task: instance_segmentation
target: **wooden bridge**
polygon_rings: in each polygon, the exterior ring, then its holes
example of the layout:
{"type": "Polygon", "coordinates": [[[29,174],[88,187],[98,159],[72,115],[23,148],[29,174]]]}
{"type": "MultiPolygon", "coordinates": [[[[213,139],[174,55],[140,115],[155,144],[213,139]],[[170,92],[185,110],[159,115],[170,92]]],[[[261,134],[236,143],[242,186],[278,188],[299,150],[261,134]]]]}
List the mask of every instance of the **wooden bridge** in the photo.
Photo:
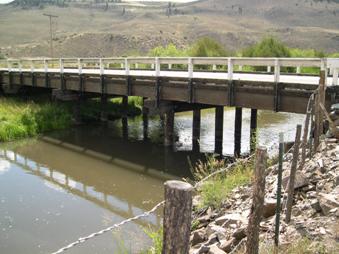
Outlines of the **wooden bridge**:
{"type": "Polygon", "coordinates": [[[0,81],[5,92],[16,92],[20,87],[25,86],[37,87],[58,90],[61,94],[93,95],[100,96],[104,105],[109,96],[122,96],[126,104],[128,96],[139,96],[145,98],[145,108],[152,110],[156,109],[164,115],[165,125],[165,145],[173,145],[174,112],[193,110],[193,145],[198,145],[200,133],[200,109],[211,107],[216,107],[215,148],[216,153],[222,153],[223,127],[223,106],[236,106],[235,129],[235,155],[240,155],[241,126],[242,108],[251,108],[251,137],[255,138],[255,134],[257,118],[257,110],[270,110],[278,112],[305,113],[309,97],[318,87],[320,80],[323,80],[326,90],[326,104],[327,108],[338,96],[338,81],[339,59],[329,58],[238,58],[234,57],[228,58],[174,58],[170,57],[160,58],[140,57],[136,58],[66,58],[8,59],[0,62],[0,81]],[[318,75],[303,74],[306,68],[314,68],[315,73],[322,73],[323,79],[318,75]]]}

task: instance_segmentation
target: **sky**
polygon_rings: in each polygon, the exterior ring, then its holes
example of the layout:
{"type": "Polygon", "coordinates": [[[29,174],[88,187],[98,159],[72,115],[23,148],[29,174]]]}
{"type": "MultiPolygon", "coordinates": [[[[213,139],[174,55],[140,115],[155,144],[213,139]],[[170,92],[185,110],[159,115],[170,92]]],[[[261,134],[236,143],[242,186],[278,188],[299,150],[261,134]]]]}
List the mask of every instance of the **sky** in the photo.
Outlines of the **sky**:
{"type": "Polygon", "coordinates": [[[12,0],[0,0],[0,4],[3,4],[8,3],[14,1],[12,0]]]}

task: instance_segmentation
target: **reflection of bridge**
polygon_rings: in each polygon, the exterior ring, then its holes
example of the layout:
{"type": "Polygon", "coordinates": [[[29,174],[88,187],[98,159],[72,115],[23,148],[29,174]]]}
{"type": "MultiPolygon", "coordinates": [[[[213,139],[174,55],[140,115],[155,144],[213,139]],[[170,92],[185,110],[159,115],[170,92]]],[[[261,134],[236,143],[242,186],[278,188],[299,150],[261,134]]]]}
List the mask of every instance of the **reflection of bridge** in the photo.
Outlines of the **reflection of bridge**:
{"type": "MultiPolygon", "coordinates": [[[[96,204],[97,205],[106,209],[115,214],[124,218],[128,218],[143,213],[144,209],[135,206],[130,202],[125,199],[122,199],[110,193],[97,191],[97,186],[90,186],[83,182],[77,181],[72,177],[50,168],[48,168],[37,163],[24,156],[12,151],[4,150],[0,150],[0,159],[2,158],[21,167],[26,171],[47,181],[51,185],[57,188],[60,188],[96,204]]],[[[141,225],[146,226],[150,224],[155,225],[160,225],[160,218],[156,215],[151,215],[138,221],[141,225]]]]}
{"type": "Polygon", "coordinates": [[[70,91],[81,94],[87,93],[100,95],[104,106],[108,96],[139,96],[154,101],[158,108],[163,107],[163,112],[165,116],[165,145],[173,146],[173,133],[174,111],[186,110],[194,110],[193,127],[193,142],[199,140],[200,134],[201,108],[210,107],[216,107],[215,152],[222,154],[223,126],[223,106],[236,106],[235,123],[235,144],[234,154],[238,156],[241,150],[241,138],[242,108],[251,108],[251,139],[250,144],[255,144],[255,134],[257,118],[257,110],[267,110],[298,113],[305,113],[309,97],[318,87],[320,80],[328,86],[325,106],[329,106],[331,98],[335,97],[337,92],[334,86],[338,84],[339,59],[324,59],[314,58],[310,59],[290,58],[99,58],[87,58],[79,59],[67,58],[63,59],[13,59],[5,60],[0,67],[1,83],[9,89],[22,86],[41,87],[61,90],[61,92],[70,91]],[[319,76],[303,74],[303,68],[314,67],[321,73],[323,78],[319,80],[319,76]],[[253,70],[267,68],[267,72],[246,72],[242,70],[249,67],[253,70]],[[329,70],[332,77],[326,77],[329,70]]]}

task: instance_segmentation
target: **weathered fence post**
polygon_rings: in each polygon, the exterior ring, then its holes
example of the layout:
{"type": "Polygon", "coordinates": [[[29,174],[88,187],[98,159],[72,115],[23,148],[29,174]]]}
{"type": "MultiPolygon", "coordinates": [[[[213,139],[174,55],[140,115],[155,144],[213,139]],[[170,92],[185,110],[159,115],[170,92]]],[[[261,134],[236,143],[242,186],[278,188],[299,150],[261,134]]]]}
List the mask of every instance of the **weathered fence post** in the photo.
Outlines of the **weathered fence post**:
{"type": "Polygon", "coordinates": [[[279,237],[280,229],[279,231],[280,225],[280,219],[281,199],[281,194],[282,176],[283,164],[284,144],[284,135],[285,134],[281,133],[279,135],[279,159],[278,170],[277,189],[277,204],[276,209],[275,228],[275,239],[274,237],[275,246],[278,247],[279,243],[279,237]]]}
{"type": "Polygon", "coordinates": [[[259,251],[259,226],[262,216],[262,211],[264,202],[265,192],[265,171],[267,167],[267,149],[263,147],[258,147],[256,151],[256,157],[254,177],[253,194],[253,202],[251,208],[251,213],[249,218],[249,222],[247,230],[247,239],[246,254],[257,254],[259,251]]]}
{"type": "Polygon", "coordinates": [[[286,209],[285,222],[289,224],[291,217],[292,203],[293,205],[294,188],[295,178],[298,160],[299,154],[300,141],[301,131],[302,126],[297,124],[297,128],[295,141],[293,151],[293,158],[290,173],[288,188],[288,194],[287,198],[286,209]]]}
{"type": "Polygon", "coordinates": [[[309,100],[307,107],[306,117],[305,121],[304,130],[302,141],[302,159],[300,164],[300,168],[302,168],[304,165],[306,157],[307,139],[308,139],[309,125],[312,112],[312,105],[314,102],[314,100],[313,95],[312,95],[309,100]]]}
{"type": "Polygon", "coordinates": [[[320,137],[323,133],[323,114],[320,108],[320,104],[321,102],[324,106],[325,104],[325,100],[326,80],[326,70],[322,69],[324,68],[323,66],[320,72],[320,78],[318,92],[316,97],[315,110],[315,120],[314,147],[313,151],[316,151],[318,147],[320,142],[319,139],[320,137]]]}
{"type": "Polygon", "coordinates": [[[163,245],[162,254],[188,254],[189,250],[190,242],[189,244],[190,237],[192,205],[192,199],[193,187],[188,183],[183,182],[179,181],[167,181],[165,184],[165,202],[164,213],[163,230],[164,228],[163,245]]]}

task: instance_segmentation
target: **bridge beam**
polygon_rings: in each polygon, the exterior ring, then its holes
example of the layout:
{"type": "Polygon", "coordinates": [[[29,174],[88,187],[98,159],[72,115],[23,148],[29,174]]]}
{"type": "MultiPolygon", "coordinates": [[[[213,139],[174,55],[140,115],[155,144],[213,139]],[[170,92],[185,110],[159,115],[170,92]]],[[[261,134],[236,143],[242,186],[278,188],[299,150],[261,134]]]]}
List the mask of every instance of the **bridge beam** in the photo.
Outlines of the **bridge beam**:
{"type": "Polygon", "coordinates": [[[240,157],[241,153],[241,144],[242,126],[242,108],[240,107],[236,107],[235,112],[234,138],[234,156],[236,157],[240,157]]]}
{"type": "Polygon", "coordinates": [[[200,109],[197,109],[193,110],[193,120],[192,137],[192,147],[193,151],[195,151],[199,152],[200,148],[199,150],[200,131],[201,125],[201,111],[200,109]]]}
{"type": "Polygon", "coordinates": [[[215,149],[214,149],[216,154],[222,155],[223,149],[223,126],[224,112],[224,108],[223,106],[219,106],[215,108],[215,149]]]}

